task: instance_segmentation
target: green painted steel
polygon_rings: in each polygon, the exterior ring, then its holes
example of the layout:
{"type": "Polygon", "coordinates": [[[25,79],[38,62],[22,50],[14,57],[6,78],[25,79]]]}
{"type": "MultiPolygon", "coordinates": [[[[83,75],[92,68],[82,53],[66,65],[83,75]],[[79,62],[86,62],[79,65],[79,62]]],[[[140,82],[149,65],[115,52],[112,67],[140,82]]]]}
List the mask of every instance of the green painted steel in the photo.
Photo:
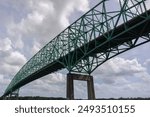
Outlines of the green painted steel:
{"type": "Polygon", "coordinates": [[[146,6],[146,0],[118,0],[118,2],[115,0],[103,0],[89,11],[77,20],[63,31],[46,45],[27,62],[14,77],[13,79],[5,91],[4,96],[9,94],[27,83],[39,78],[50,73],[58,71],[58,70],[66,68],[70,72],[83,73],[87,74],[91,74],[95,69],[106,61],[115,56],[128,50],[145,43],[150,41],[150,27],[149,29],[150,21],[150,10],[146,6]],[[111,8],[113,1],[116,6],[111,8]]]}

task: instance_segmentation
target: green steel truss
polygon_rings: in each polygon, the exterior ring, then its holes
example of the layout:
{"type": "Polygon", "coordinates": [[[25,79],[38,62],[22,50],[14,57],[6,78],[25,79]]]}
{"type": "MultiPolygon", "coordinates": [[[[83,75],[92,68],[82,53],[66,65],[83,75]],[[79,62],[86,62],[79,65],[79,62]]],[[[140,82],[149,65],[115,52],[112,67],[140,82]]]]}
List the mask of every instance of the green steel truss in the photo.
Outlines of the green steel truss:
{"type": "Polygon", "coordinates": [[[45,75],[59,70],[65,68],[70,72],[90,74],[99,66],[111,58],[117,55],[135,47],[150,41],[150,10],[146,6],[146,0],[117,0],[103,0],[89,11],[77,20],[63,31],[46,45],[27,62],[20,70],[15,76],[7,88],[4,95],[7,95],[13,91],[30,82],[45,75]],[[116,4],[115,7],[111,5],[112,3],[116,4]]]}

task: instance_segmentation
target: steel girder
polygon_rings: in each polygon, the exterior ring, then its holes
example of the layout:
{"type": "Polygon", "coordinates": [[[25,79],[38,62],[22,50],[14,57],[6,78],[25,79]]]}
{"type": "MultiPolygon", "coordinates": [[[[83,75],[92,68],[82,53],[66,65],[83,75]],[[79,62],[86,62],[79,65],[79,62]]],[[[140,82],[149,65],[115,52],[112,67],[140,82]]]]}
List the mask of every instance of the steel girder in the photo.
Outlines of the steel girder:
{"type": "Polygon", "coordinates": [[[150,11],[146,7],[146,0],[120,0],[116,1],[116,7],[109,8],[112,4],[112,0],[103,0],[89,11],[73,23],[52,40],[46,45],[27,62],[20,70],[15,76],[7,88],[4,95],[8,95],[9,93],[26,84],[32,81],[45,75],[56,71],[64,68],[68,69],[69,72],[73,72],[90,74],[100,65],[111,58],[119,54],[137,46],[150,41],[149,34],[150,33],[146,24],[149,24],[150,16],[150,11]],[[139,31],[135,30],[138,29],[139,31]]]}

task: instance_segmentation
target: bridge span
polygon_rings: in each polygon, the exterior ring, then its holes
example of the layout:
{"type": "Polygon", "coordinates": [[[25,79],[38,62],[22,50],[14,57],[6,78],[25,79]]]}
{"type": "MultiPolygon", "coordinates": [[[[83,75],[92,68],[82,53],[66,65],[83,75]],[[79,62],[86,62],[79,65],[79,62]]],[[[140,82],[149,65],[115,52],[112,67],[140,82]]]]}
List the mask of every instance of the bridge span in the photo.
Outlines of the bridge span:
{"type": "Polygon", "coordinates": [[[113,0],[103,0],[90,10],[69,26],[57,36],[46,45],[27,62],[14,77],[4,93],[3,97],[14,94],[19,94],[13,92],[17,91],[21,87],[30,82],[49,74],[65,68],[68,70],[67,81],[67,93],[66,95],[68,99],[74,99],[73,80],[82,80],[87,81],[88,91],[88,99],[95,99],[94,86],[93,82],[93,78],[91,74],[95,69],[108,60],[122,53],[140,45],[146,43],[150,41],[150,9],[147,8],[146,4],[146,0],[118,0],[118,3],[115,8],[110,8],[113,0]]]}

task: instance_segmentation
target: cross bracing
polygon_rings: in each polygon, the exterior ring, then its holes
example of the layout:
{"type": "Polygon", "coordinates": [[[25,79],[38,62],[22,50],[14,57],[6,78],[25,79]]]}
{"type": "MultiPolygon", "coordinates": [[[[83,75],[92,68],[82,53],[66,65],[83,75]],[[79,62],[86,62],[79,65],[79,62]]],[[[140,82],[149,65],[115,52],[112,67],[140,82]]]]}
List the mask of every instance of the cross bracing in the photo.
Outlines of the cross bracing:
{"type": "Polygon", "coordinates": [[[129,50],[140,45],[150,41],[150,10],[146,6],[146,0],[118,0],[118,4],[114,7],[110,8],[113,0],[102,0],[102,1],[73,23],[47,44],[26,63],[14,77],[9,85],[6,90],[4,95],[7,95],[12,92],[24,85],[30,82],[43,76],[57,71],[65,68],[71,73],[78,73],[91,74],[95,69],[106,61],[119,54],[129,50]]]}

